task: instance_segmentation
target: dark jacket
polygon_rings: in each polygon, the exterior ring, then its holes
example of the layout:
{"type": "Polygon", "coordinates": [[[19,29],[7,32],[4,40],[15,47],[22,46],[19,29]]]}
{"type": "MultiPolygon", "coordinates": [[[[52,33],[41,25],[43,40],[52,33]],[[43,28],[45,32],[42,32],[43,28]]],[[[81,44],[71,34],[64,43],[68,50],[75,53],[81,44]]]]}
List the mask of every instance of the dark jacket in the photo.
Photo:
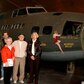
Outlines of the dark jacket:
{"type": "MultiPolygon", "coordinates": [[[[35,46],[35,53],[34,57],[38,56],[39,58],[41,55],[41,51],[42,51],[40,46],[40,42],[37,40],[36,39],[35,46]]],[[[28,46],[27,50],[29,57],[34,55],[31,53],[32,44],[32,40],[28,42],[28,46]]]]}
{"type": "Polygon", "coordinates": [[[2,38],[3,45],[6,45],[5,40],[6,39],[2,38]]]}
{"type": "Polygon", "coordinates": [[[4,39],[0,38],[0,52],[1,50],[4,46],[3,40],[4,39]]]}

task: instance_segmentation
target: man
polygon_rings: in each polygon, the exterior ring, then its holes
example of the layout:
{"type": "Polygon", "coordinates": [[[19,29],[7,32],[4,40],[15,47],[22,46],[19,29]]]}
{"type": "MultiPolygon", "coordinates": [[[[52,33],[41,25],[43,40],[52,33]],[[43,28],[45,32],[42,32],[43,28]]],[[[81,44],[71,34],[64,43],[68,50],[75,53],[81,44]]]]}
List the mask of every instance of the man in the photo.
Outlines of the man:
{"type": "MultiPolygon", "coordinates": [[[[6,32],[4,32],[2,37],[0,37],[0,52],[1,50],[5,44],[6,44],[5,39],[9,37],[8,33],[6,32]]],[[[3,72],[2,63],[1,56],[1,52],[0,55],[0,80],[3,80],[3,72]]]]}
{"type": "Polygon", "coordinates": [[[35,75],[35,84],[38,84],[39,72],[39,68],[40,60],[41,56],[40,58],[41,53],[41,49],[40,44],[38,38],[39,37],[37,33],[38,32],[33,32],[31,36],[31,41],[28,42],[28,50],[27,50],[29,55],[29,59],[30,69],[30,77],[28,82],[29,84],[32,83],[34,78],[33,78],[35,75]]]}
{"type": "Polygon", "coordinates": [[[20,68],[19,71],[20,69],[19,73],[20,71],[19,82],[23,84],[24,83],[23,79],[24,81],[24,74],[25,70],[24,72],[25,68],[25,63],[26,53],[27,43],[28,42],[24,41],[24,35],[22,34],[21,33],[18,37],[19,40],[14,41],[13,44],[13,45],[15,49],[15,60],[13,72],[13,79],[15,84],[17,83],[18,77],[17,78],[18,68],[20,64],[20,68]]]}
{"type": "Polygon", "coordinates": [[[8,32],[4,32],[3,35],[3,36],[2,40],[4,45],[6,44],[5,39],[9,37],[8,32]]]}
{"type": "Polygon", "coordinates": [[[0,80],[3,80],[2,71],[2,64],[1,53],[1,49],[2,49],[4,45],[2,40],[2,36],[0,34],[0,80]]]}

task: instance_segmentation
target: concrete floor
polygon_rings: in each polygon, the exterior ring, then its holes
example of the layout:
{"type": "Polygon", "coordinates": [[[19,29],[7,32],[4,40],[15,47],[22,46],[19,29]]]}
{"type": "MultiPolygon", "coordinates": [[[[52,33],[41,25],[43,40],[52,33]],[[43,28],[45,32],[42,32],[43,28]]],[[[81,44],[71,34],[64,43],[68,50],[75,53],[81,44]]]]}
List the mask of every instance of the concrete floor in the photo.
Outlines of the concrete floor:
{"type": "MultiPolygon", "coordinates": [[[[72,75],[67,74],[69,75],[61,74],[60,74],[51,69],[52,70],[41,70],[40,73],[39,84],[69,84],[69,82],[71,79],[72,75]]],[[[25,84],[29,84],[27,83],[28,79],[25,79],[25,84]]],[[[0,84],[3,84],[3,81],[0,81],[0,84]]],[[[19,82],[19,80],[17,84],[21,84],[19,82]]]]}
{"type": "MultiPolygon", "coordinates": [[[[76,66],[75,70],[73,74],[64,72],[63,70],[63,72],[55,69],[56,68],[51,67],[48,63],[47,65],[43,65],[40,71],[39,84],[81,84],[82,81],[84,81],[84,69],[77,67],[76,66]],[[43,66],[44,66],[44,67],[43,68],[43,66]]],[[[29,78],[25,79],[25,84],[29,84],[27,83],[28,79],[29,78]]],[[[3,84],[3,81],[0,81],[0,84],[3,84]]],[[[16,84],[21,84],[19,82],[16,84]]],[[[55,64],[54,67],[56,67],[55,64]]]]}

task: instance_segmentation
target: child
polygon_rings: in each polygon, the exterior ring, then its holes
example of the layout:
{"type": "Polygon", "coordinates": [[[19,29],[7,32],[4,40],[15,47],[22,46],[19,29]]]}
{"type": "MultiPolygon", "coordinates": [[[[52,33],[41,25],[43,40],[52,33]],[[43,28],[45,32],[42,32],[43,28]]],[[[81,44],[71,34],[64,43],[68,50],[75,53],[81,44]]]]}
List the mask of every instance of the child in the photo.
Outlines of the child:
{"type": "Polygon", "coordinates": [[[57,31],[54,31],[53,37],[54,39],[55,44],[56,44],[62,53],[64,53],[61,47],[60,42],[62,41],[58,40],[58,39],[60,35],[59,35],[57,31]]]}

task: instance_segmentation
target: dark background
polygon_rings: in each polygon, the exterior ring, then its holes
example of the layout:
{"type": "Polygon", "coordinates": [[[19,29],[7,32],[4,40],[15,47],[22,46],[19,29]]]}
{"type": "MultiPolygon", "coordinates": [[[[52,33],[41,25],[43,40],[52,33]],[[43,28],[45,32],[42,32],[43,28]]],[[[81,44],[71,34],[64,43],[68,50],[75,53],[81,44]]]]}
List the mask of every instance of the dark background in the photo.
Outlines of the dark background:
{"type": "Polygon", "coordinates": [[[24,7],[27,6],[42,6],[46,8],[47,10],[47,11],[51,12],[52,11],[63,11],[67,12],[65,11],[72,12],[80,12],[84,13],[84,0],[0,0],[0,12],[2,12],[12,10],[18,8],[24,7]]]}

